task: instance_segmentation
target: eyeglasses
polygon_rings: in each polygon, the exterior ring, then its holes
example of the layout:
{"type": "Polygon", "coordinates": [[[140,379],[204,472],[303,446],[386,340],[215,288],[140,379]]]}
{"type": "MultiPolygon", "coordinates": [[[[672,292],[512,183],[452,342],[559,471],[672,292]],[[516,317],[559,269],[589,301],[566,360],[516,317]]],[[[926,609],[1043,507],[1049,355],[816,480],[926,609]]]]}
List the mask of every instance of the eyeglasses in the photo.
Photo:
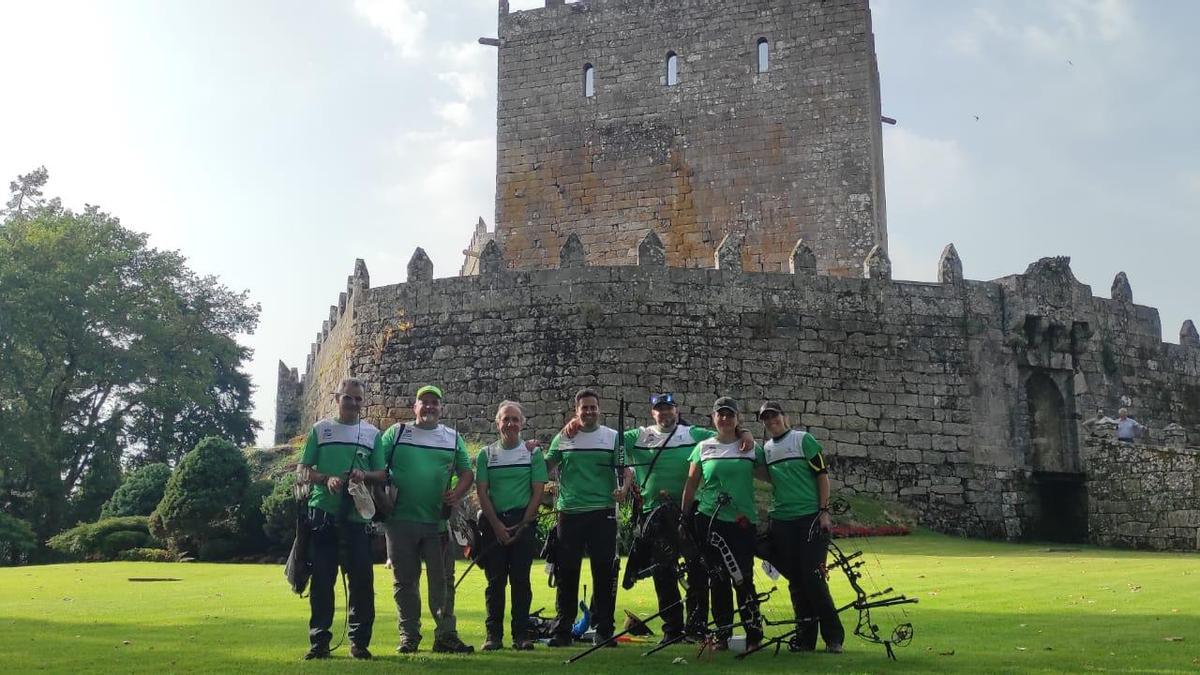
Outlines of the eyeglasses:
{"type": "Polygon", "coordinates": [[[347,394],[339,394],[335,393],[335,395],[340,401],[345,402],[349,402],[351,401],[355,403],[360,404],[364,401],[364,397],[360,396],[355,396],[347,394]]]}

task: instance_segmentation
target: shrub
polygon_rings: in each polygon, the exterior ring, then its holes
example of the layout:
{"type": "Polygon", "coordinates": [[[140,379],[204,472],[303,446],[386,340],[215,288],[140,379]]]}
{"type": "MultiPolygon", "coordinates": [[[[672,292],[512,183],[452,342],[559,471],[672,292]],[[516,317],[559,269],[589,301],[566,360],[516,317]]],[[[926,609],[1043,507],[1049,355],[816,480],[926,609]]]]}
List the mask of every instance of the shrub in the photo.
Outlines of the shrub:
{"type": "Polygon", "coordinates": [[[116,559],[121,552],[130,549],[144,547],[148,544],[151,538],[148,532],[125,530],[111,533],[100,540],[99,550],[105,559],[116,559]]]}
{"type": "Polygon", "coordinates": [[[72,559],[81,560],[110,560],[123,550],[136,547],[150,546],[156,543],[149,531],[149,520],[145,515],[103,519],[93,523],[80,524],[53,537],[46,544],[53,550],[72,559]]]}
{"type": "Polygon", "coordinates": [[[11,564],[20,564],[27,561],[28,556],[37,548],[37,538],[32,528],[28,522],[4,513],[0,513],[0,565],[11,564]]]}
{"type": "Polygon", "coordinates": [[[168,550],[160,548],[134,548],[121,551],[116,558],[121,561],[144,562],[177,562],[177,557],[168,550]]]}
{"type": "Polygon", "coordinates": [[[244,455],[230,442],[215,437],[207,437],[184,456],[168,482],[164,495],[153,515],[155,532],[160,533],[173,552],[198,551],[210,540],[223,539],[236,539],[242,522],[241,514],[250,484],[249,471],[244,455]]]}
{"type": "Polygon", "coordinates": [[[296,512],[296,501],[293,491],[296,477],[294,472],[284,475],[274,483],[271,492],[263,499],[260,508],[263,518],[262,531],[265,535],[269,550],[286,551],[290,546],[295,534],[296,512]]]}
{"type": "Polygon", "coordinates": [[[198,552],[198,558],[203,561],[211,562],[227,560],[233,557],[239,551],[239,542],[234,539],[217,538],[205,540],[201,545],[198,552]]]}
{"type": "Polygon", "coordinates": [[[101,518],[125,516],[147,516],[151,514],[162,498],[171,473],[169,466],[161,463],[147,465],[131,473],[103,506],[100,513],[101,518]]]}

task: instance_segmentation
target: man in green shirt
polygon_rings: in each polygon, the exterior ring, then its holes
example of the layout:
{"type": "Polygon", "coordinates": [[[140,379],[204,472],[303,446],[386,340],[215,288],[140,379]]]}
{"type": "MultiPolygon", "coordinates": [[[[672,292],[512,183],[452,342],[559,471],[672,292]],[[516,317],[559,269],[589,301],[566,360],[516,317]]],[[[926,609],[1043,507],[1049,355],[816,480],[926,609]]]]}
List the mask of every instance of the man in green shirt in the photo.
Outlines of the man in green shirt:
{"type": "Polygon", "coordinates": [[[304,659],[326,659],[330,654],[331,627],[334,611],[334,586],[339,564],[339,546],[346,551],[341,567],[348,578],[349,596],[348,622],[352,656],[357,659],[371,659],[369,648],[375,612],[374,606],[373,571],[367,523],[354,508],[352,499],[347,493],[349,482],[360,482],[384,468],[378,429],[359,418],[365,394],[364,384],[356,378],[346,378],[334,395],[338,405],[338,416],[315,423],[307,436],[299,465],[302,480],[310,484],[308,520],[313,531],[311,539],[310,648],[304,659]]]}
{"type": "Polygon", "coordinates": [[[472,486],[473,478],[463,439],[457,432],[439,423],[444,393],[437,386],[427,385],[417,390],[413,407],[416,423],[392,425],[383,435],[380,446],[398,492],[394,512],[386,524],[388,555],[392,563],[394,599],[397,607],[400,638],[399,653],[417,652],[421,638],[420,597],[419,588],[421,564],[425,564],[428,580],[429,606],[436,625],[433,652],[469,654],[474,650],[459,638],[449,594],[454,580],[447,578],[444,558],[446,544],[440,529],[444,519],[444,507],[457,503],[472,486]],[[458,482],[450,489],[454,476],[458,482]]]}
{"type": "Polygon", "coordinates": [[[530,570],[536,550],[533,526],[548,475],[542,451],[528,447],[521,437],[525,416],[521,405],[514,401],[503,401],[497,409],[496,422],[500,438],[482,449],[476,457],[476,488],[482,515],[483,540],[479,542],[481,557],[478,562],[488,578],[485,592],[487,640],[483,647],[485,652],[502,648],[506,585],[511,585],[512,603],[511,631],[514,649],[527,650],[534,648],[529,636],[529,611],[532,597],[530,570]]]}
{"type": "Polygon", "coordinates": [[[552,439],[546,459],[549,470],[558,472],[558,490],[556,506],[559,511],[557,560],[556,617],[549,647],[570,646],[573,642],[571,630],[577,613],[580,572],[584,553],[588,553],[592,574],[592,619],[596,627],[594,642],[616,646],[611,640],[614,626],[616,580],[612,563],[616,553],[617,524],[615,506],[627,497],[630,482],[626,481],[619,488],[615,472],[621,470],[613,455],[619,441],[618,432],[599,423],[600,407],[598,395],[590,389],[584,389],[575,394],[575,410],[583,427],[570,439],[559,433],[552,439]]]}
{"type": "Polygon", "coordinates": [[[774,488],[774,500],[770,515],[769,535],[772,547],[781,563],[780,571],[789,581],[789,591],[796,619],[816,618],[800,626],[790,645],[791,651],[814,651],[819,627],[828,652],[839,653],[843,650],[844,630],[821,568],[825,565],[831,521],[828,509],[830,486],[827,466],[819,443],[810,433],[792,429],[778,402],[766,401],[757,414],[769,437],[764,447],[764,454],[770,479],[774,488]]]}

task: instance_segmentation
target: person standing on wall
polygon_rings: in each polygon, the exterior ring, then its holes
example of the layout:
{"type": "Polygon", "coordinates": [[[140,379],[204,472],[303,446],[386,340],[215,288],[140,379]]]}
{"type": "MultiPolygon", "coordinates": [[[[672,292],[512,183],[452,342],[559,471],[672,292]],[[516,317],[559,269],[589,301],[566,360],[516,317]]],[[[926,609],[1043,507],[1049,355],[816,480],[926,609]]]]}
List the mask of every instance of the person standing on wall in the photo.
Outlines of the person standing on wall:
{"type": "Polygon", "coordinates": [[[472,486],[473,478],[464,441],[456,431],[439,424],[444,397],[443,391],[435,385],[426,385],[417,390],[413,407],[416,423],[392,425],[383,435],[380,445],[398,492],[393,514],[386,524],[388,556],[392,564],[394,598],[397,607],[400,643],[396,650],[402,653],[415,653],[422,638],[419,585],[422,561],[428,578],[429,607],[435,621],[434,652],[466,654],[475,650],[459,638],[449,593],[454,581],[446,577],[445,550],[442,537],[443,506],[457,503],[472,486]],[[457,482],[453,489],[447,489],[451,477],[457,475],[457,482]]]}
{"type": "Polygon", "coordinates": [[[495,414],[500,438],[482,449],[476,457],[476,489],[483,517],[480,523],[483,537],[478,545],[481,557],[479,563],[487,578],[485,597],[487,616],[485,623],[487,636],[483,651],[494,651],[502,648],[506,585],[511,587],[512,603],[510,624],[513,649],[533,650],[533,643],[529,635],[529,613],[532,596],[530,570],[536,551],[535,523],[548,473],[542,451],[528,447],[521,437],[525,416],[521,405],[514,401],[503,401],[495,414]]]}
{"type": "Polygon", "coordinates": [[[616,646],[610,641],[614,627],[616,577],[611,566],[616,550],[617,521],[614,506],[627,497],[630,481],[619,487],[615,476],[616,460],[614,454],[618,440],[618,431],[599,424],[600,408],[598,393],[584,388],[575,395],[575,412],[583,426],[572,439],[559,434],[552,439],[546,459],[549,472],[558,472],[558,491],[555,508],[559,509],[557,562],[556,615],[550,647],[564,647],[573,644],[572,628],[577,612],[580,570],[585,551],[589,557],[592,574],[592,618],[596,626],[594,641],[616,646]]]}
{"type": "Polygon", "coordinates": [[[1127,408],[1123,407],[1118,410],[1118,417],[1116,421],[1116,436],[1118,441],[1128,443],[1133,443],[1139,435],[1148,431],[1147,427],[1139,423],[1134,419],[1128,416],[1129,412],[1127,408]]]}
{"type": "Polygon", "coordinates": [[[781,564],[780,571],[789,581],[789,590],[796,620],[815,619],[800,625],[789,646],[792,652],[814,651],[819,629],[829,653],[842,653],[845,633],[823,572],[832,524],[828,509],[830,490],[828,469],[819,442],[807,431],[792,430],[778,402],[766,401],[760,408],[758,416],[769,438],[764,445],[765,460],[774,491],[768,534],[771,546],[781,564]]]}
{"type": "Polygon", "coordinates": [[[735,590],[746,637],[746,649],[753,649],[761,643],[763,635],[761,615],[758,611],[753,575],[757,515],[754,484],[755,474],[764,475],[764,457],[762,448],[755,446],[753,454],[744,453],[740,448],[738,404],[731,397],[720,397],[714,402],[712,416],[717,435],[696,445],[690,457],[689,475],[682,494],[683,527],[691,527],[710,561],[721,561],[731,556],[734,569],[710,569],[704,584],[711,593],[712,614],[717,626],[713,648],[719,651],[728,649],[733,623],[733,594],[735,590]]]}
{"type": "MultiPolygon", "coordinates": [[[[717,435],[714,430],[685,424],[681,422],[674,393],[656,393],[649,396],[650,412],[655,424],[622,431],[628,460],[634,471],[633,494],[641,494],[642,516],[643,522],[654,509],[669,501],[672,508],[679,503],[690,466],[689,458],[696,444],[717,435]]],[[[695,638],[702,638],[708,613],[708,598],[703,584],[698,582],[706,572],[699,560],[687,560],[687,574],[686,627],[684,606],[680,604],[679,580],[674,569],[656,565],[652,578],[660,612],[667,608],[675,607],[663,613],[663,642],[676,642],[685,630],[695,638]]],[[[674,540],[667,545],[674,550],[679,550],[678,530],[674,526],[654,532],[654,536],[664,536],[674,540]]],[[[576,416],[561,431],[565,437],[573,437],[583,425],[576,416]]],[[[744,430],[741,434],[743,452],[752,452],[755,444],[752,434],[744,430]]]]}
{"type": "Polygon", "coordinates": [[[309,648],[305,660],[329,658],[334,605],[334,589],[339,563],[349,580],[348,621],[351,656],[356,659],[371,659],[369,649],[375,613],[372,563],[368,524],[353,507],[353,500],[348,494],[348,483],[381,478],[385,460],[380,450],[378,429],[360,418],[365,392],[365,385],[355,377],[343,380],[334,396],[338,409],[337,417],[317,422],[307,435],[299,464],[301,480],[311,485],[308,518],[312,531],[309,648]]]}

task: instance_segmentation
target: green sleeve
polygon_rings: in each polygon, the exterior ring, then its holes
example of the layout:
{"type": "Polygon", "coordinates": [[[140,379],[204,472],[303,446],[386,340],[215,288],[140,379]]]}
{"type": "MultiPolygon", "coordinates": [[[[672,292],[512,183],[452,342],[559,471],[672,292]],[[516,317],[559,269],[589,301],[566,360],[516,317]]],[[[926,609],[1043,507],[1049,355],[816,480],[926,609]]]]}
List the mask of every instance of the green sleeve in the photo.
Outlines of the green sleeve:
{"type": "Polygon", "coordinates": [[[544,483],[548,481],[548,473],[545,460],[540,450],[535,450],[531,457],[531,482],[537,483],[538,482],[544,483]]]}
{"type": "Polygon", "coordinates": [[[456,472],[471,470],[471,464],[468,456],[465,442],[463,438],[460,434],[456,434],[455,467],[456,472]]]}
{"type": "Polygon", "coordinates": [[[382,438],[382,434],[376,434],[375,442],[370,456],[369,465],[371,471],[378,471],[385,468],[386,458],[386,454],[383,450],[382,438]]]}
{"type": "Polygon", "coordinates": [[[823,449],[819,442],[809,433],[805,432],[802,441],[802,449],[806,458],[811,460],[816,456],[821,454],[823,449]]]}
{"type": "Polygon", "coordinates": [[[700,465],[701,463],[700,453],[699,446],[695,446],[689,456],[688,461],[693,465],[700,465]]]}
{"type": "Polygon", "coordinates": [[[699,442],[712,438],[716,436],[716,431],[705,427],[692,426],[690,429],[690,433],[694,441],[699,442]]]}
{"type": "Polygon", "coordinates": [[[316,431],[314,426],[307,436],[303,448],[302,457],[299,463],[315,467],[317,461],[318,451],[316,431]]]}
{"type": "Polygon", "coordinates": [[[488,464],[486,448],[478,453],[475,459],[475,479],[476,483],[484,483],[488,482],[487,471],[488,464]]]}
{"type": "Polygon", "coordinates": [[[550,443],[548,451],[545,456],[545,460],[562,463],[562,454],[559,448],[561,434],[556,434],[550,443]]]}
{"type": "Polygon", "coordinates": [[[623,441],[626,452],[632,451],[636,446],[637,440],[640,434],[639,430],[635,428],[623,431],[623,441]]]}

